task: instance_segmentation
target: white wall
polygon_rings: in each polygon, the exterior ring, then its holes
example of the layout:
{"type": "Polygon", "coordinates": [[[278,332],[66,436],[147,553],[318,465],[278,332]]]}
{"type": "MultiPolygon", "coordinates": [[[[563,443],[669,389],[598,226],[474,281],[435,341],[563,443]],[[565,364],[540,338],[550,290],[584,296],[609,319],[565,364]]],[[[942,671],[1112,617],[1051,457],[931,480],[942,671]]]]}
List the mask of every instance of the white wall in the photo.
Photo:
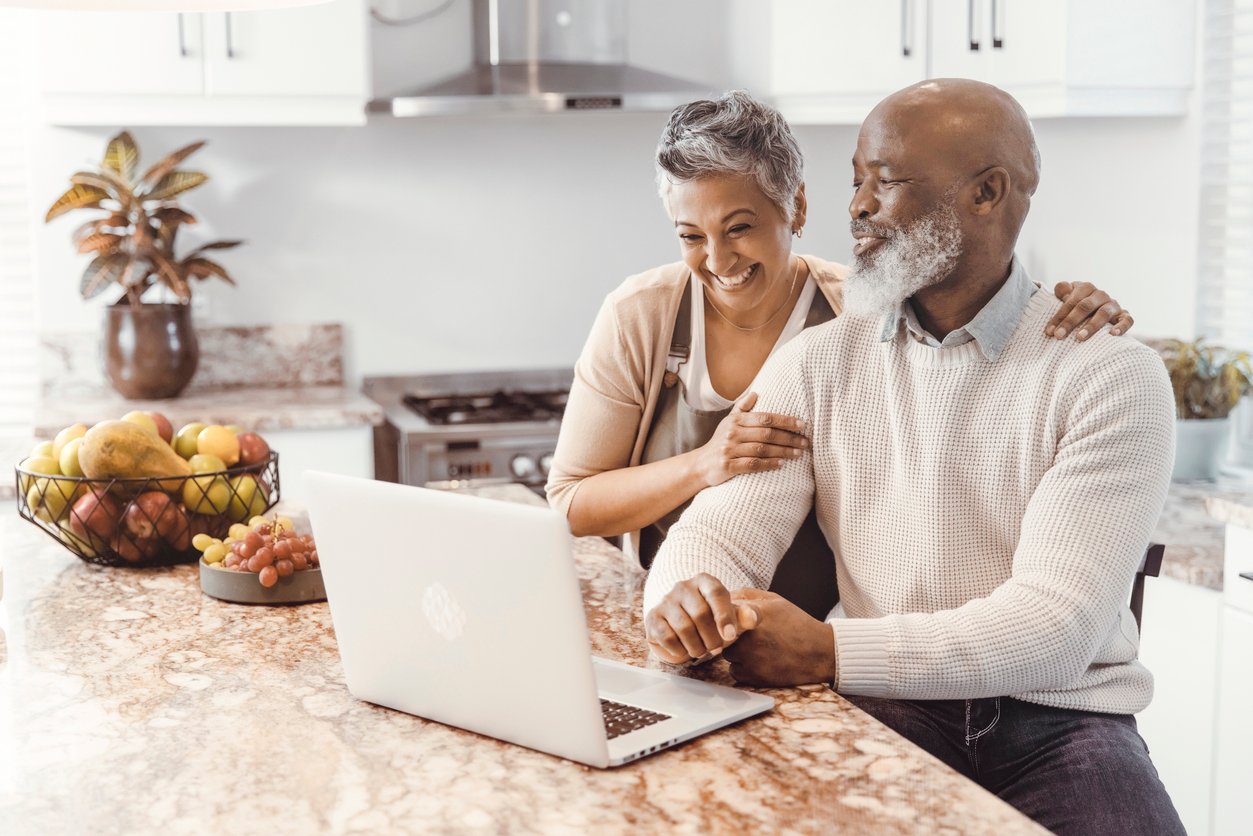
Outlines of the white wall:
{"type": "MultiPolygon", "coordinates": [[[[187,197],[186,205],[203,219],[187,238],[243,237],[248,245],[221,255],[240,283],[236,289],[214,282],[200,286],[202,321],[245,324],[292,321],[344,321],[349,329],[349,375],[571,364],[601,299],[625,275],[677,257],[677,248],[654,190],[650,159],[664,115],[594,113],[537,117],[501,116],[412,120],[377,118],[364,128],[286,129],[141,129],[134,132],[147,162],[193,139],[209,138],[209,145],[190,160],[214,179],[187,197]]],[[[1046,120],[1037,126],[1045,166],[1043,179],[1019,249],[1038,280],[1096,280],[1136,314],[1140,335],[1191,335],[1193,319],[1197,158],[1191,120],[1175,119],[1046,120]]],[[[802,249],[841,261],[849,257],[846,206],[854,128],[800,126],[797,132],[808,157],[810,219],[802,249]]],[[[73,217],[36,230],[41,330],[96,329],[103,301],[80,301],[76,285],[84,260],[69,249],[73,217]]],[[[31,194],[43,208],[65,188],[67,174],[99,156],[109,132],[45,128],[37,138],[31,194]]]]}

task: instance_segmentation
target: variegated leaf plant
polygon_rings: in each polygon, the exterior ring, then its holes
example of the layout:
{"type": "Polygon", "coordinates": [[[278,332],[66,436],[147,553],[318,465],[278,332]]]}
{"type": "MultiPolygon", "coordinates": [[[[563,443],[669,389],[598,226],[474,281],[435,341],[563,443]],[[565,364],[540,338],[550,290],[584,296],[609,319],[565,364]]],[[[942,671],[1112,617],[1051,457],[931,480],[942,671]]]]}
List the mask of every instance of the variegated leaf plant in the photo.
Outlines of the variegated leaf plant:
{"type": "Polygon", "coordinates": [[[171,153],[138,177],[139,149],[129,132],[123,131],[110,139],[104,156],[96,171],[79,171],[70,176],[71,187],[55,201],[45,216],[45,223],[75,209],[100,209],[106,213],[77,227],[72,237],[78,252],[94,256],[82,275],[80,289],[84,299],[95,297],[116,283],[131,304],[140,304],[143,296],[154,287],[165,286],[183,303],[191,302],[191,281],[216,276],[233,285],[234,280],[223,266],[205,255],[209,251],[233,248],[243,242],[236,240],[217,241],[199,246],[179,259],[174,249],[179,228],[197,223],[195,216],[179,207],[177,197],[209,180],[204,173],[177,168],[179,164],[205,144],[200,140],[171,153]]]}

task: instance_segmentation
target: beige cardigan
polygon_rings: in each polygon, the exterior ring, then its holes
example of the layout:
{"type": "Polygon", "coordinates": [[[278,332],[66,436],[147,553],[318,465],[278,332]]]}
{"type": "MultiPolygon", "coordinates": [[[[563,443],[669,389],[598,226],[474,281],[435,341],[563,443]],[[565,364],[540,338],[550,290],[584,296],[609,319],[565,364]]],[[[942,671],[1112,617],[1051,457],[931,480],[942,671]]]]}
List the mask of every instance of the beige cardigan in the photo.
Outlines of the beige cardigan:
{"type": "MultiPolygon", "coordinates": [[[[658,399],[677,312],[690,269],[681,261],[631,276],[608,295],[599,312],[575,368],[572,386],[546,488],[550,505],[567,514],[581,481],[594,474],[639,465],[658,399]]],[[[842,309],[842,284],[848,268],[811,256],[801,256],[837,316],[842,309]]],[[[632,531],[626,541],[628,557],[638,561],[639,531],[632,531]]]]}

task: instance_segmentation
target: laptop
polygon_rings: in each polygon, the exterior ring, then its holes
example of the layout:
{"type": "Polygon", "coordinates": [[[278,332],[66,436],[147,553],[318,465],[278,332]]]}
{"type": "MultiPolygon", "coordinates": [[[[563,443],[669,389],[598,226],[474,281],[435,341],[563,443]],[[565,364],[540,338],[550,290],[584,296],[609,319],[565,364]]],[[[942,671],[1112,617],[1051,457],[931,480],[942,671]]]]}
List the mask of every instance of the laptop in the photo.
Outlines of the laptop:
{"type": "Polygon", "coordinates": [[[593,657],[567,523],[552,509],[307,470],[304,475],[310,518],[348,688],[359,699],[599,768],[617,766],[773,708],[772,697],[593,657]]]}

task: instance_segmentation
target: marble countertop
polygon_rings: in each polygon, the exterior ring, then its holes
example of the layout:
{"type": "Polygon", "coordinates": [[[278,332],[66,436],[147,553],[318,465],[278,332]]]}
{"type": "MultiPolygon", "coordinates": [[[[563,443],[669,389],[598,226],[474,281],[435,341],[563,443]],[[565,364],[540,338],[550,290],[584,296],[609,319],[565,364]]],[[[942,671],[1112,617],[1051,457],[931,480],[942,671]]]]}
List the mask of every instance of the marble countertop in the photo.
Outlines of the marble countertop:
{"type": "Polygon", "coordinates": [[[1207,510],[1212,517],[1222,523],[1236,525],[1246,528],[1253,529],[1253,486],[1248,491],[1238,495],[1223,495],[1208,497],[1205,502],[1207,510]]]}
{"type": "MultiPolygon", "coordinates": [[[[326,604],[268,608],[227,604],[201,594],[194,565],[144,570],[104,569],[83,563],[16,516],[12,503],[0,503],[0,552],[5,584],[0,610],[0,811],[6,834],[147,833],[663,832],[922,833],[1002,834],[1043,831],[1020,814],[823,687],[770,690],[779,703],[773,712],[614,770],[600,771],[357,701],[346,690],[326,604]]],[[[617,550],[598,537],[574,540],[595,653],[649,665],[640,625],[641,576],[628,568],[617,550]]],[[[729,684],[721,660],[692,674],[729,684]]],[[[509,499],[541,501],[513,486],[503,489],[509,499]]]]}
{"type": "Polygon", "coordinates": [[[1244,519],[1249,527],[1253,527],[1253,483],[1225,477],[1215,481],[1173,482],[1152,541],[1167,545],[1160,575],[1217,591],[1223,589],[1224,542],[1225,524],[1229,517],[1244,519]]]}
{"type": "Polygon", "coordinates": [[[381,424],[383,409],[359,391],[338,385],[283,387],[245,386],[214,390],[199,390],[173,399],[145,401],[126,400],[115,393],[108,393],[51,399],[46,397],[36,408],[35,427],[37,436],[51,438],[62,428],[80,422],[90,425],[101,420],[120,417],[131,410],[152,410],[162,412],[176,428],[193,421],[237,425],[246,430],[258,431],[296,429],[304,430],[341,428],[381,424]]]}

